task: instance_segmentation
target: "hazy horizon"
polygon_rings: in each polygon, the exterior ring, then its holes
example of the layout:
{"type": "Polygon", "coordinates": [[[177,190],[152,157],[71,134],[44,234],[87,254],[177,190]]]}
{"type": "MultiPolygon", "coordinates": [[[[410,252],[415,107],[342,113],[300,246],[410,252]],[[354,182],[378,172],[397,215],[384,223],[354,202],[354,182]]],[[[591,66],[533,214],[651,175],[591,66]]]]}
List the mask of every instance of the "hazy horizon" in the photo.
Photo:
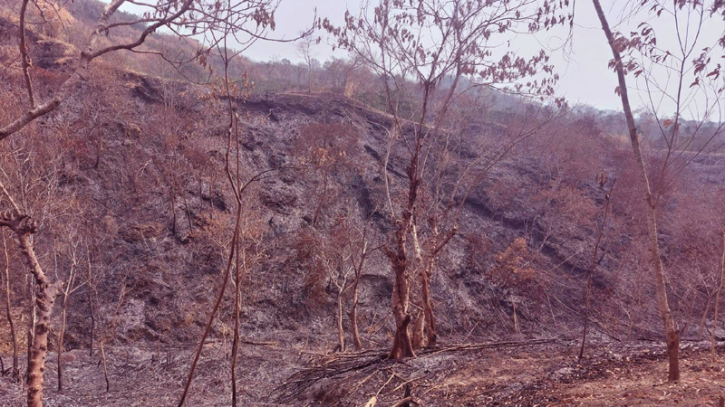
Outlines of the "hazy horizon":
{"type": "MultiPolygon", "coordinates": [[[[560,78],[555,88],[557,96],[564,96],[570,105],[584,104],[601,110],[621,111],[621,101],[615,91],[617,80],[615,73],[607,67],[612,55],[591,2],[577,2],[575,13],[575,23],[571,40],[563,50],[562,46],[569,32],[567,28],[560,27],[534,34],[523,34],[512,36],[510,49],[526,54],[544,48],[550,50],[551,59],[560,78]]],[[[346,9],[356,16],[365,0],[282,0],[275,14],[276,30],[268,32],[269,37],[277,39],[294,38],[311,26],[315,16],[328,19],[335,25],[341,25],[346,9]]],[[[247,58],[257,61],[268,61],[273,58],[300,62],[301,58],[294,43],[258,41],[242,54],[247,58]]],[[[631,9],[630,2],[626,0],[603,0],[602,4],[609,17],[613,29],[628,32],[637,28],[628,26],[626,17],[631,9]],[[625,21],[621,27],[616,21],[625,21]]],[[[332,51],[332,46],[326,43],[326,33],[315,33],[322,36],[322,42],[314,47],[315,58],[323,62],[332,57],[345,57],[347,53],[341,50],[332,51]]],[[[643,108],[644,104],[637,88],[638,82],[630,75],[628,81],[631,101],[636,108],[643,108]]],[[[674,41],[666,21],[653,21],[659,40],[674,41]]],[[[714,27],[705,27],[700,43],[707,44],[709,36],[714,41],[723,30],[717,28],[717,22],[714,27]]],[[[124,9],[132,13],[136,6],[130,5],[124,9]]],[[[684,112],[683,116],[692,116],[697,114],[684,112]]],[[[666,99],[664,110],[669,113],[666,99]]],[[[664,81],[671,80],[668,76],[664,81]]]]}

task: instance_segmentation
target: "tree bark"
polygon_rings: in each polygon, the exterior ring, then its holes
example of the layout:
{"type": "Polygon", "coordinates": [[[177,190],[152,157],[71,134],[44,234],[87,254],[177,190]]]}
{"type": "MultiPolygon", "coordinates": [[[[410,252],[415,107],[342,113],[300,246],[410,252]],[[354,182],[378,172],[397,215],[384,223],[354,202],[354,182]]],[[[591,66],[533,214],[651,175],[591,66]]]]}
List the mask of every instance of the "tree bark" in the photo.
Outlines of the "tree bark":
{"type": "Polygon", "coordinates": [[[62,306],[61,321],[61,325],[58,333],[57,346],[57,363],[58,385],[58,391],[62,393],[63,387],[63,380],[62,357],[64,336],[66,325],[67,308],[67,304],[68,292],[66,292],[63,297],[62,306]]]}
{"type": "Polygon", "coordinates": [[[437,341],[437,336],[434,316],[430,293],[430,280],[432,269],[432,263],[431,267],[427,267],[421,271],[421,281],[422,285],[421,290],[423,308],[424,324],[425,346],[435,346],[437,341]]]}
{"type": "Polygon", "coordinates": [[[396,251],[387,253],[391,259],[395,279],[392,296],[393,313],[395,318],[396,328],[393,345],[388,357],[390,359],[399,359],[415,356],[408,331],[408,326],[411,322],[411,318],[408,312],[409,302],[409,284],[407,270],[407,249],[406,245],[408,229],[411,222],[412,214],[409,210],[403,212],[402,219],[398,221],[396,233],[396,251]]]}
{"type": "Polygon", "coordinates": [[[51,284],[39,264],[29,239],[29,234],[19,232],[18,237],[20,242],[21,250],[29,262],[36,281],[36,304],[38,311],[38,319],[35,329],[33,343],[28,371],[28,407],[42,407],[43,378],[45,358],[47,353],[48,337],[52,308],[57,295],[57,287],[51,284]]]}
{"type": "Polygon", "coordinates": [[[35,302],[38,312],[38,317],[34,332],[32,344],[30,348],[27,377],[28,387],[27,399],[28,407],[42,407],[43,378],[45,359],[47,352],[48,338],[52,308],[58,293],[58,287],[52,284],[44,272],[37,259],[30,239],[31,235],[37,232],[37,225],[27,215],[23,215],[14,210],[0,214],[0,225],[10,228],[17,236],[21,252],[27,262],[35,281],[35,302]]]}
{"type": "Polygon", "coordinates": [[[18,357],[17,340],[14,322],[11,312],[11,307],[9,275],[9,260],[6,240],[3,232],[3,245],[5,261],[5,268],[4,272],[5,278],[6,308],[6,316],[9,324],[13,349],[12,362],[12,377],[19,380],[18,357]]]}
{"type": "Polygon", "coordinates": [[[604,32],[613,54],[619,85],[618,89],[626,119],[634,157],[640,169],[640,175],[644,191],[644,196],[647,206],[646,213],[650,252],[653,264],[654,280],[656,291],[656,299],[659,312],[663,321],[669,364],[668,381],[673,382],[679,381],[680,376],[679,365],[679,332],[671,312],[668,302],[664,268],[661,257],[658,239],[658,233],[656,213],[656,203],[652,195],[647,172],[646,164],[643,158],[636,128],[628,95],[623,64],[620,54],[614,41],[614,37],[607,21],[599,0],[592,0],[604,32]]]}

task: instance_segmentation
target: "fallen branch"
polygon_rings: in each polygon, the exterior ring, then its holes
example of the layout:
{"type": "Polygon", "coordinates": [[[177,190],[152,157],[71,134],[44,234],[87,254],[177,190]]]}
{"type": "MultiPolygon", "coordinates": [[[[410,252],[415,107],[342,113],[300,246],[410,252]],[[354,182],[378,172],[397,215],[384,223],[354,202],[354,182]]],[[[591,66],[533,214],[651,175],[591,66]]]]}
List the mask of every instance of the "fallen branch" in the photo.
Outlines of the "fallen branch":
{"type": "Polygon", "coordinates": [[[409,405],[409,403],[411,403],[417,405],[422,405],[422,402],[418,399],[414,397],[410,396],[399,401],[391,406],[392,407],[400,407],[405,405],[409,405]]]}

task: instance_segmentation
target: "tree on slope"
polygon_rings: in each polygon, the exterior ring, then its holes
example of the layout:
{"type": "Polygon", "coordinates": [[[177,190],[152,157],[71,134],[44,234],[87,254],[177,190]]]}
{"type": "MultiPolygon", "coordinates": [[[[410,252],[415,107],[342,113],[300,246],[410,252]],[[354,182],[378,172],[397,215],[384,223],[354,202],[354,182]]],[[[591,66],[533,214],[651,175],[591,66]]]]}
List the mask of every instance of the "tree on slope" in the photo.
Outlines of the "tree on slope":
{"type": "MultiPolygon", "coordinates": [[[[539,7],[533,1],[433,0],[404,1],[400,0],[381,0],[375,7],[365,6],[358,18],[346,13],[346,26],[340,29],[328,27],[337,37],[339,46],[348,49],[361,58],[379,77],[385,89],[385,100],[392,119],[388,129],[388,150],[382,166],[388,194],[388,208],[395,227],[386,251],[394,274],[392,305],[396,329],[389,358],[396,359],[415,356],[409,329],[413,320],[410,307],[411,275],[417,276],[421,294],[417,299],[423,308],[422,323],[427,345],[434,346],[437,337],[430,293],[430,277],[436,258],[455,235],[457,228],[454,218],[446,216],[460,203],[461,189],[451,186],[449,199],[440,199],[444,194],[434,186],[448,164],[446,157],[452,148],[448,143],[452,142],[450,108],[461,94],[474,88],[502,88],[509,85],[509,92],[551,95],[556,78],[544,51],[527,57],[494,49],[507,33],[518,30],[537,31],[566,21],[557,3],[539,7]],[[394,194],[387,172],[393,146],[405,148],[405,193],[394,194]],[[427,216],[424,207],[431,208],[434,214],[427,216]],[[525,78],[530,78],[525,86],[518,82],[525,78]]],[[[501,151],[480,155],[470,167],[460,170],[459,177],[477,173],[468,179],[481,181],[479,175],[488,168],[486,163],[495,162],[501,151]]]]}
{"type": "Polygon", "coordinates": [[[660,208],[662,198],[668,187],[690,162],[713,146],[713,142],[723,135],[724,128],[722,101],[725,89],[721,56],[725,56],[725,35],[715,40],[715,44],[709,43],[702,31],[709,20],[725,19],[725,3],[719,1],[707,2],[678,0],[671,4],[652,0],[646,0],[634,6],[631,14],[642,21],[630,34],[612,31],[606,15],[599,0],[592,0],[613,56],[609,66],[615,70],[618,80],[617,93],[620,97],[627,124],[628,133],[634,157],[638,165],[641,190],[643,198],[657,307],[662,318],[669,361],[668,381],[674,382],[680,379],[679,358],[679,330],[668,301],[667,278],[659,241],[658,224],[667,214],[660,208]],[[626,78],[629,72],[637,82],[646,110],[654,117],[658,134],[664,142],[664,147],[658,152],[663,158],[655,165],[649,164],[637,129],[626,78]],[[685,115],[693,116],[695,125],[689,130],[684,125],[685,115]],[[673,32],[674,26],[674,38],[665,37],[673,32]]]}

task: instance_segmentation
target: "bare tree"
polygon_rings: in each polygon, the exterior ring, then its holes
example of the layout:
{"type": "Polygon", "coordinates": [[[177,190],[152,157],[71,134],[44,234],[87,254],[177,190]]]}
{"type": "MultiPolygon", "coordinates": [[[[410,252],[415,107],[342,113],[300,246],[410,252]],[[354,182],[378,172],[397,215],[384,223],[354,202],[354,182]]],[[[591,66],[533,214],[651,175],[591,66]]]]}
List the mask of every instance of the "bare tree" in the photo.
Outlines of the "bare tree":
{"type": "Polygon", "coordinates": [[[313,62],[316,61],[315,58],[314,46],[320,42],[320,38],[314,38],[311,36],[302,34],[302,38],[296,45],[298,53],[303,59],[307,68],[307,89],[308,93],[312,93],[313,83],[313,62]]]}
{"type": "Polygon", "coordinates": [[[60,293],[61,299],[61,316],[60,327],[57,336],[57,362],[58,384],[58,390],[60,393],[63,389],[63,376],[62,355],[64,348],[64,340],[67,318],[68,300],[71,294],[83,286],[85,282],[78,283],[77,278],[77,271],[80,265],[80,253],[79,249],[80,239],[76,236],[69,237],[70,240],[68,258],[69,256],[69,269],[68,274],[64,282],[65,288],[61,287],[60,293]]]}
{"type": "MultiPolygon", "coordinates": [[[[670,45],[658,43],[654,28],[647,22],[643,22],[628,36],[612,31],[599,0],[592,0],[613,56],[610,65],[616,72],[619,81],[616,90],[620,97],[625,116],[633,154],[638,166],[638,175],[645,203],[645,212],[657,306],[662,319],[669,361],[668,381],[675,382],[680,379],[679,358],[679,328],[672,314],[667,292],[666,273],[661,255],[658,228],[658,206],[666,189],[691,161],[707,148],[711,148],[711,142],[723,133],[725,123],[722,119],[721,101],[725,88],[718,83],[721,79],[721,65],[711,61],[717,47],[702,49],[700,33],[707,16],[711,17],[723,6],[718,2],[707,5],[703,2],[678,1],[672,4],[650,1],[641,2],[633,13],[646,14],[646,10],[674,23],[676,40],[670,45]],[[655,117],[658,130],[665,144],[661,164],[654,168],[654,185],[650,180],[651,174],[643,149],[630,100],[626,78],[627,73],[631,73],[643,83],[645,106],[655,117]],[[689,135],[683,133],[683,113],[688,112],[698,117],[698,124],[689,135]],[[657,71],[666,71],[666,84],[657,78],[657,71]],[[668,115],[661,113],[666,108],[674,112],[668,115]],[[714,125],[708,126],[712,119],[718,120],[714,125]]],[[[725,40],[719,40],[720,50],[725,46],[725,40]]]]}
{"type": "Polygon", "coordinates": [[[7,198],[13,205],[13,209],[0,214],[0,227],[6,227],[14,233],[20,246],[20,250],[28,265],[35,281],[35,302],[38,312],[34,332],[28,368],[28,388],[27,401],[29,407],[42,407],[43,377],[45,358],[48,348],[48,338],[52,309],[59,291],[58,285],[52,283],[38,261],[33,245],[30,238],[38,229],[37,223],[28,216],[22,213],[1,182],[0,187],[7,198]]]}
{"type": "Polygon", "coordinates": [[[350,326],[350,331],[355,349],[360,350],[363,346],[360,337],[358,326],[359,288],[362,274],[366,266],[366,262],[371,252],[378,249],[370,247],[369,229],[367,225],[363,225],[361,230],[357,227],[352,227],[349,230],[356,235],[351,239],[351,244],[353,248],[350,259],[354,272],[353,280],[350,287],[352,298],[352,303],[348,315],[350,326]]]}
{"type": "MultiPolygon", "coordinates": [[[[497,60],[492,51],[496,35],[521,29],[533,31],[562,22],[565,18],[549,18],[560,11],[556,5],[538,8],[534,2],[526,1],[506,2],[470,0],[441,1],[437,0],[421,0],[413,2],[383,0],[371,9],[366,6],[357,18],[347,12],[345,29],[327,28],[338,36],[338,44],[358,55],[381,79],[384,85],[388,112],[394,117],[389,131],[389,149],[383,162],[390,214],[395,224],[393,243],[386,249],[394,274],[392,305],[396,329],[389,358],[396,359],[415,356],[408,328],[413,319],[410,313],[410,274],[415,271],[420,278],[427,344],[435,346],[436,336],[430,293],[430,275],[435,259],[456,233],[457,225],[453,222],[445,225],[435,218],[427,228],[431,233],[425,243],[421,242],[422,223],[428,220],[421,211],[421,196],[428,186],[434,185],[436,155],[449,150],[446,144],[450,134],[445,129],[450,119],[449,110],[455,99],[467,89],[511,85],[516,93],[551,94],[556,77],[552,75],[527,82],[529,87],[516,83],[523,78],[537,75],[539,68],[550,75],[551,69],[544,51],[527,58],[507,52],[497,60]],[[405,174],[407,178],[406,196],[392,198],[387,170],[392,146],[401,143],[407,151],[405,174]],[[407,94],[412,96],[410,112],[401,109],[401,100],[407,94]],[[415,251],[409,254],[409,239],[415,251]],[[414,89],[408,89],[408,81],[414,84],[414,89]]],[[[432,199],[437,206],[443,200],[432,199]]]]}
{"type": "MultiPolygon", "coordinates": [[[[213,38],[220,36],[220,40],[216,42],[215,51],[224,64],[224,69],[221,88],[215,88],[215,95],[223,104],[228,118],[227,137],[227,146],[225,158],[225,172],[236,203],[234,219],[234,225],[225,270],[221,277],[219,293],[212,307],[211,313],[201,337],[190,368],[178,406],[183,406],[186,401],[200,355],[211,329],[212,324],[222,301],[234,267],[233,279],[235,283],[234,306],[234,340],[232,346],[231,378],[232,382],[232,405],[237,406],[237,395],[236,362],[240,337],[239,331],[240,327],[239,314],[241,307],[241,276],[240,268],[245,262],[244,255],[240,255],[242,234],[241,226],[242,218],[242,212],[245,207],[243,197],[248,188],[261,180],[274,175],[280,168],[276,167],[260,171],[251,175],[244,175],[241,168],[240,137],[240,130],[241,120],[237,111],[236,103],[249,94],[251,83],[243,83],[243,87],[239,87],[230,79],[229,72],[230,62],[248,48],[258,37],[252,37],[240,50],[232,51],[227,46],[227,36],[231,34],[231,30],[227,27],[225,31],[211,33],[213,38]]],[[[273,25],[273,19],[268,22],[273,25]]]]}

